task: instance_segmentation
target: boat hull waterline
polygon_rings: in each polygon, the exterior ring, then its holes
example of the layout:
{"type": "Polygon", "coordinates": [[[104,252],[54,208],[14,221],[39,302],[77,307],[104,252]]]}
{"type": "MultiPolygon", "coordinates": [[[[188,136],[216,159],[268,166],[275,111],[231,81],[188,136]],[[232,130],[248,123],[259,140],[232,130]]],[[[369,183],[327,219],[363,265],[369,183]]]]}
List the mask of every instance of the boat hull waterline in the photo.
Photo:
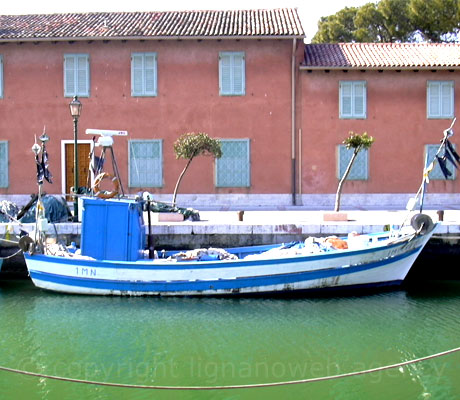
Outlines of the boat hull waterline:
{"type": "Polygon", "coordinates": [[[142,260],[131,262],[123,262],[72,258],[24,253],[30,276],[37,287],[58,292],[97,295],[123,295],[134,296],[157,295],[167,296],[220,295],[283,292],[364,286],[373,286],[396,285],[402,283],[413,264],[435,229],[423,235],[411,235],[397,239],[392,243],[382,241],[360,250],[339,250],[316,254],[268,259],[208,261],[188,261],[172,262],[164,260],[142,260]]]}

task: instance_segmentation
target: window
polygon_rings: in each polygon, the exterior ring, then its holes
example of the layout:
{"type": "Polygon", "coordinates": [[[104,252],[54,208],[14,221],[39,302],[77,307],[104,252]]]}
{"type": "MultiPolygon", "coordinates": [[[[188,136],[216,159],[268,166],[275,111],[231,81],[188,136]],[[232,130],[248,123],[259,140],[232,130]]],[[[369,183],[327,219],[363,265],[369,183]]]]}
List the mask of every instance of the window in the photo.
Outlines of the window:
{"type": "Polygon", "coordinates": [[[8,142],[6,141],[0,141],[0,188],[7,188],[9,184],[8,169],[8,142]]]}
{"type": "Polygon", "coordinates": [[[219,52],[219,85],[220,95],[227,96],[238,96],[245,95],[245,56],[244,52],[219,52]]]}
{"type": "Polygon", "coordinates": [[[221,139],[222,149],[222,157],[216,160],[216,187],[250,187],[250,144],[249,139],[221,139]]]}
{"type": "Polygon", "coordinates": [[[345,119],[365,119],[367,116],[367,106],[366,91],[367,85],[365,81],[341,81],[339,84],[339,117],[345,119]]]}
{"type": "Polygon", "coordinates": [[[427,117],[434,119],[449,119],[454,117],[454,85],[453,81],[427,81],[427,117]]]}
{"type": "MultiPolygon", "coordinates": [[[[433,161],[437,151],[439,148],[439,144],[434,144],[430,145],[425,145],[425,158],[427,162],[426,165],[427,167],[433,161]]],[[[429,179],[438,180],[444,180],[446,179],[440,167],[438,162],[436,162],[434,168],[429,174],[429,179]]],[[[448,170],[453,174],[447,179],[451,180],[455,179],[456,175],[456,169],[451,162],[447,161],[446,165],[448,170]]],[[[443,152],[441,152],[440,156],[443,157],[443,152]]],[[[453,143],[454,148],[456,147],[453,143]]]]}
{"type": "Polygon", "coordinates": [[[162,166],[163,162],[162,157],[162,140],[156,139],[152,140],[129,140],[129,187],[161,187],[163,184],[163,179],[162,166]]]}
{"type": "MultiPolygon", "coordinates": [[[[368,167],[368,150],[363,148],[358,154],[355,160],[347,179],[352,180],[366,180],[369,178],[368,167]]],[[[338,179],[341,179],[345,172],[351,158],[353,154],[353,149],[347,149],[345,145],[338,145],[338,179]]]]}
{"type": "Polygon", "coordinates": [[[133,53],[131,59],[131,92],[132,96],[157,96],[157,57],[156,53],[133,53]]]}
{"type": "Polygon", "coordinates": [[[66,54],[64,57],[64,96],[67,97],[80,96],[85,97],[89,97],[89,88],[90,84],[89,73],[89,56],[86,54],[66,54]]]}
{"type": "Polygon", "coordinates": [[[4,56],[0,55],[0,98],[3,98],[3,57],[4,56]]]}

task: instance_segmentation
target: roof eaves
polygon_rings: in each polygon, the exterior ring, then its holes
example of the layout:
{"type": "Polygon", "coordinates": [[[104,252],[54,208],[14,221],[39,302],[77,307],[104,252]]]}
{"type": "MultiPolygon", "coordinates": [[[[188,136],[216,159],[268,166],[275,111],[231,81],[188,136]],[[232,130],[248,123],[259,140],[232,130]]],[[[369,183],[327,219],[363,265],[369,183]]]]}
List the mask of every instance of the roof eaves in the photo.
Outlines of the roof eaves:
{"type": "Polygon", "coordinates": [[[354,70],[358,71],[365,70],[392,70],[396,71],[401,70],[429,70],[427,71],[436,70],[460,70],[460,65],[450,66],[394,66],[314,66],[300,65],[299,68],[301,70],[354,70]]]}
{"type": "Polygon", "coordinates": [[[293,35],[259,35],[209,35],[183,36],[179,35],[157,36],[131,36],[107,36],[67,37],[35,37],[13,38],[0,38],[0,43],[44,42],[56,42],[97,41],[97,40],[101,41],[144,40],[144,41],[151,40],[234,40],[238,39],[245,40],[268,40],[303,39],[305,36],[293,35]]]}

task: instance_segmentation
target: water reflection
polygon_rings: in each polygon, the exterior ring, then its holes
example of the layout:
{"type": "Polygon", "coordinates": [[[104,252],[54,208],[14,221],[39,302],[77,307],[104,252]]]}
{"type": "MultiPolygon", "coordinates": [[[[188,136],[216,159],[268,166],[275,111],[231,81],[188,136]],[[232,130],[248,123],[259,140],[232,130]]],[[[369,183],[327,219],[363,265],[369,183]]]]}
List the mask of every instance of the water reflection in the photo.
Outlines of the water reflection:
{"type": "MultiPolygon", "coordinates": [[[[93,380],[148,385],[210,385],[245,384],[299,379],[338,374],[382,366],[420,357],[458,346],[460,292],[458,283],[430,283],[426,292],[422,287],[360,296],[289,298],[141,298],[101,297],[56,294],[35,289],[29,282],[5,283],[0,284],[0,319],[5,322],[0,327],[1,365],[54,375],[93,380]]],[[[365,388],[367,398],[397,397],[406,398],[443,393],[460,393],[460,387],[456,377],[460,376],[459,356],[455,354],[436,361],[431,361],[367,376],[306,386],[273,389],[260,392],[239,392],[252,398],[291,395],[321,397],[324,393],[345,399],[361,397],[360,390],[365,388]]],[[[112,389],[61,383],[9,375],[0,371],[0,398],[8,398],[16,389],[34,395],[30,398],[96,397],[119,392],[112,389]]],[[[209,392],[201,398],[213,398],[209,392]]],[[[136,392],[138,399],[147,396],[136,392]]]]}

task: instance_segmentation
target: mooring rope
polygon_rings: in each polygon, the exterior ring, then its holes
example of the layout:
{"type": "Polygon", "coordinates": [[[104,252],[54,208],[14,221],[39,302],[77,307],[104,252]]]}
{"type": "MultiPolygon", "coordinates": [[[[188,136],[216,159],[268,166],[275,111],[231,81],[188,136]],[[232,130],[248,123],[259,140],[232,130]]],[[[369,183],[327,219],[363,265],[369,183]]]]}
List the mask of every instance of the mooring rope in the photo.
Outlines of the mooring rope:
{"type": "Polygon", "coordinates": [[[3,260],[11,258],[22,252],[22,251],[20,248],[18,251],[8,256],[4,257],[0,257],[0,259],[4,259],[3,260]]]}
{"type": "Polygon", "coordinates": [[[0,238],[0,242],[4,242],[6,243],[18,245],[19,242],[17,241],[13,241],[8,239],[0,238]]]}
{"type": "Polygon", "coordinates": [[[20,374],[42,378],[77,383],[104,386],[126,388],[146,389],[169,390],[217,390],[261,388],[318,382],[355,376],[373,373],[390,369],[397,368],[447,355],[455,352],[460,351],[460,347],[438,353],[415,359],[398,363],[370,369],[335,375],[315,378],[310,378],[291,381],[285,381],[266,383],[238,385],[206,386],[172,386],[150,385],[143,385],[127,384],[95,381],[55,376],[21,370],[0,366],[0,370],[20,374]]]}

